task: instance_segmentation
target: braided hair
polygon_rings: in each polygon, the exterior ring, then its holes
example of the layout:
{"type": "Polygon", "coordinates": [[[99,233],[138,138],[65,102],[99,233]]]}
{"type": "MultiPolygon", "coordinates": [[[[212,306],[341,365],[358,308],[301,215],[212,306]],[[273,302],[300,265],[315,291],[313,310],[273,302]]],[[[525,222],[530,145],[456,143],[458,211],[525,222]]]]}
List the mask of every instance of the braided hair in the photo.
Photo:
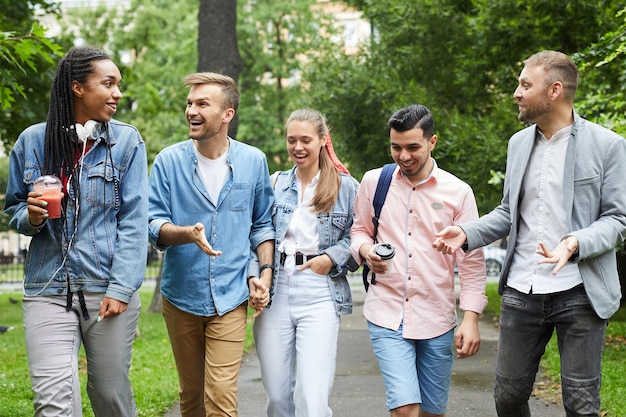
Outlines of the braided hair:
{"type": "Polygon", "coordinates": [[[72,89],[72,82],[85,83],[94,70],[92,61],[111,59],[108,55],[99,49],[91,47],[76,47],[69,50],[59,63],[51,87],[44,146],[44,162],[43,173],[61,177],[62,169],[68,170],[63,174],[69,174],[74,164],[74,154],[81,149],[75,129],[74,97],[72,89]]]}
{"type": "MultiPolygon", "coordinates": [[[[54,175],[60,178],[70,178],[66,187],[71,191],[72,200],[80,201],[80,191],[79,182],[75,172],[75,155],[81,152],[82,148],[76,132],[76,119],[74,109],[74,96],[72,86],[73,80],[84,84],[94,71],[93,61],[110,60],[109,56],[101,50],[93,47],[76,47],[70,49],[64,57],[59,62],[50,90],[50,98],[44,142],[44,158],[41,170],[43,175],[54,175]]],[[[59,241],[62,234],[69,235],[66,216],[62,216],[60,221],[54,221],[52,225],[56,237],[59,241]]],[[[63,201],[63,208],[66,209],[70,193],[66,192],[63,201]]]]}

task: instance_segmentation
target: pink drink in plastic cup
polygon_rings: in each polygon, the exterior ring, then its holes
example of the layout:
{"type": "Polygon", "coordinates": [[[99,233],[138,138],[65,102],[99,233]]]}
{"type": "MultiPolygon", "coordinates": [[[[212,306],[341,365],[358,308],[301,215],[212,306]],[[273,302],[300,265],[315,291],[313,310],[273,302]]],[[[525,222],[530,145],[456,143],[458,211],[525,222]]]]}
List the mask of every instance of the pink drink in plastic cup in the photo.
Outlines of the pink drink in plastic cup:
{"type": "Polygon", "coordinates": [[[48,218],[53,219],[61,217],[61,201],[63,197],[62,188],[62,183],[57,177],[48,175],[37,178],[33,187],[34,191],[42,193],[42,196],[38,198],[47,202],[46,210],[48,211],[48,218]]]}

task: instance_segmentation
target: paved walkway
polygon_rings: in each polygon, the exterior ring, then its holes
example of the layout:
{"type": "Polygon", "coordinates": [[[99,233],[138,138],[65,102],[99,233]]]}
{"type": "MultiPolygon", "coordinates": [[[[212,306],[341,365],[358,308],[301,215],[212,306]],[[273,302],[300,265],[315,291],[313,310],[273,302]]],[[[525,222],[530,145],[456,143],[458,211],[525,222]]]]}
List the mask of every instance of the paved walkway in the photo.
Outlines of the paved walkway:
{"type": "MultiPolygon", "coordinates": [[[[372,350],[366,323],[362,315],[362,306],[365,295],[360,278],[356,276],[351,278],[354,302],[354,311],[352,315],[342,317],[338,346],[338,355],[336,375],[333,392],[330,401],[334,416],[341,417],[357,416],[362,417],[382,417],[390,415],[385,406],[385,390],[375,357],[372,350]]],[[[446,415],[450,417],[492,417],[496,416],[492,393],[498,332],[491,319],[483,318],[480,322],[480,330],[482,339],[480,352],[474,357],[455,361],[448,407],[446,415]]],[[[239,383],[239,417],[258,417],[265,416],[265,396],[261,382],[259,362],[254,350],[244,357],[239,383]]],[[[533,417],[563,417],[565,414],[562,406],[548,403],[534,396],[530,402],[533,417]]],[[[180,417],[178,403],[163,417],[180,417]]]]}

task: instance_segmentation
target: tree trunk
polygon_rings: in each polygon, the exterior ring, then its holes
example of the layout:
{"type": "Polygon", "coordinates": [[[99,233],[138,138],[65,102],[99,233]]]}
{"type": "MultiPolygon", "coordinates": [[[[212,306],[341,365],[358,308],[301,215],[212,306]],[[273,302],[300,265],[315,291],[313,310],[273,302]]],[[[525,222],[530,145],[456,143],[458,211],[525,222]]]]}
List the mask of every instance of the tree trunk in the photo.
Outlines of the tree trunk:
{"type": "MultiPolygon", "coordinates": [[[[198,17],[199,21],[198,46],[198,71],[202,72],[206,71],[215,72],[230,76],[237,82],[243,63],[238,49],[236,32],[237,12],[237,0],[200,0],[200,4],[198,17]]],[[[229,134],[232,138],[236,138],[237,126],[237,117],[230,123],[229,134]]]]}
{"type": "Polygon", "coordinates": [[[160,289],[164,263],[162,258],[158,275],[156,279],[155,289],[153,295],[150,307],[149,307],[148,311],[152,313],[162,313],[162,299],[160,289]]]}

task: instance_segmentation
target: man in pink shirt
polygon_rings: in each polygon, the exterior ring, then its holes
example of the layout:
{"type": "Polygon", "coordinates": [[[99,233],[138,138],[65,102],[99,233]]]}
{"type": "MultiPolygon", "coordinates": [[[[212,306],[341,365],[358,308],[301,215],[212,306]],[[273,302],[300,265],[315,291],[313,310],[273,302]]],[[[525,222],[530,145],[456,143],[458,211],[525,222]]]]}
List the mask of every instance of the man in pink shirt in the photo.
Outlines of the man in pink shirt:
{"type": "Polygon", "coordinates": [[[478,316],[486,305],[485,287],[486,281],[484,258],[481,250],[465,253],[459,250],[454,257],[449,257],[431,247],[435,233],[444,227],[477,219],[478,214],[473,192],[469,185],[437,166],[431,155],[437,141],[432,113],[423,105],[412,105],[395,112],[389,120],[391,154],[397,164],[379,220],[377,242],[390,244],[396,249],[390,268],[375,252],[376,245],[373,241],[373,199],[381,168],[365,172],[355,202],[354,223],[351,232],[351,252],[358,263],[366,262],[376,276],[376,282],[369,286],[363,309],[369,328],[372,343],[386,387],[387,406],[392,417],[443,416],[447,405],[453,359],[453,343],[460,359],[478,353],[480,343],[478,316]],[[461,284],[460,307],[464,311],[463,320],[454,335],[457,324],[454,267],[456,260],[461,284]]]}

